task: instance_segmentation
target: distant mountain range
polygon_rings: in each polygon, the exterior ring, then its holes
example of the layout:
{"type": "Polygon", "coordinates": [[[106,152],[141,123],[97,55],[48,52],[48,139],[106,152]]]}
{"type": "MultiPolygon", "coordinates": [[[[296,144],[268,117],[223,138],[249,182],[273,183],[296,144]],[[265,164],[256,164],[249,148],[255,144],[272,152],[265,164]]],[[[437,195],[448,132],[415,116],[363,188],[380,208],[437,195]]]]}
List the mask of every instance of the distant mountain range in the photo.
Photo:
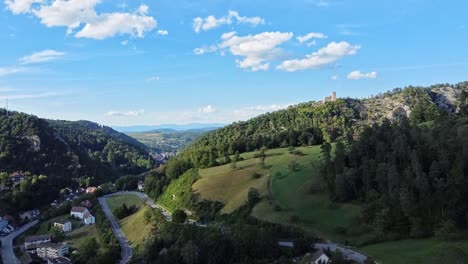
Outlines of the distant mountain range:
{"type": "Polygon", "coordinates": [[[193,132],[208,131],[215,130],[213,129],[224,127],[226,124],[213,123],[209,124],[197,123],[192,123],[186,124],[181,125],[173,124],[151,125],[133,126],[113,126],[112,128],[120,132],[125,133],[149,132],[159,131],[160,132],[165,132],[186,131],[193,132]]]}

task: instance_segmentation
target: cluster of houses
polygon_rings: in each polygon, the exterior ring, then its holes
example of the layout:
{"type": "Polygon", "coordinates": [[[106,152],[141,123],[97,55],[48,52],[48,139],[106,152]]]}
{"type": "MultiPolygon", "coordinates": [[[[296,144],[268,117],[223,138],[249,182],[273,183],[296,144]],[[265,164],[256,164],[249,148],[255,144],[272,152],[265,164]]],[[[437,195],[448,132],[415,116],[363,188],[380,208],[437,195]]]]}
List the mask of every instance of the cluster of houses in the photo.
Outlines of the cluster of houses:
{"type": "MultiPolygon", "coordinates": [[[[9,215],[5,215],[1,217],[0,218],[0,236],[4,236],[9,234],[15,230],[15,219],[13,216],[9,215]]],[[[36,209],[19,214],[22,221],[25,221],[33,219],[37,219],[40,215],[40,211],[36,209]]]]}
{"type": "MultiPolygon", "coordinates": [[[[69,250],[67,243],[54,243],[50,234],[44,234],[42,235],[29,236],[25,238],[24,249],[29,254],[34,254],[41,258],[49,264],[69,264],[72,262],[64,256],[68,256],[69,250]]],[[[92,206],[92,204],[89,200],[81,201],[81,206],[72,207],[70,214],[71,217],[82,220],[85,225],[91,225],[95,223],[95,218],[85,206],[92,206]]],[[[61,219],[54,221],[53,226],[61,229],[65,233],[70,233],[73,229],[72,222],[66,219],[61,219]]]]}

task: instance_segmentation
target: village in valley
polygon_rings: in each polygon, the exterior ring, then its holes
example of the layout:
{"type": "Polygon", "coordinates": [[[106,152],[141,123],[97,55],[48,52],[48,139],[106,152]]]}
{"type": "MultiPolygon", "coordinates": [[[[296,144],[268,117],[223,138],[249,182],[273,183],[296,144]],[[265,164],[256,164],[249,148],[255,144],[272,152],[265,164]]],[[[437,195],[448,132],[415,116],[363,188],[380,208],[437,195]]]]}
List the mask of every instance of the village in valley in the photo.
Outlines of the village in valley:
{"type": "MultiPolygon", "coordinates": [[[[76,253],[77,247],[80,241],[95,232],[93,226],[96,222],[96,217],[92,214],[93,208],[96,204],[96,195],[101,188],[92,186],[85,188],[79,187],[75,189],[69,187],[62,189],[61,200],[54,200],[49,207],[41,209],[47,211],[47,215],[42,214],[40,209],[34,209],[20,213],[17,216],[7,215],[0,216],[0,239],[14,236],[14,252],[20,261],[25,264],[45,262],[49,264],[71,264],[70,255],[76,253]],[[25,226],[36,223],[39,222],[28,230],[20,230],[25,226]],[[15,234],[15,232],[25,232],[21,233],[15,234]]],[[[9,175],[9,182],[6,186],[0,185],[0,193],[8,188],[14,188],[23,182],[27,176],[22,172],[14,172],[9,175]]]]}

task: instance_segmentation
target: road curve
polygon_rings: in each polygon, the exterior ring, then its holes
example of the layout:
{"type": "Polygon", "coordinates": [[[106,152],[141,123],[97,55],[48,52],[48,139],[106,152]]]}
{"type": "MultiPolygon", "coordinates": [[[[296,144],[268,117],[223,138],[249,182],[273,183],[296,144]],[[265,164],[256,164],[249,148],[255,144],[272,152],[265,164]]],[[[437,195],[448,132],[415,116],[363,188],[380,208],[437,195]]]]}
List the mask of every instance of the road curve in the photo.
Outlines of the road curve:
{"type": "Polygon", "coordinates": [[[118,223],[114,217],[114,216],[107,204],[105,200],[106,195],[102,197],[98,198],[99,202],[104,213],[108,219],[111,223],[111,227],[113,232],[117,238],[119,242],[121,249],[121,259],[119,263],[121,264],[125,264],[129,262],[132,256],[132,249],[128,241],[125,237],[118,223]]]}
{"type": "Polygon", "coordinates": [[[8,264],[12,264],[21,263],[16,257],[14,252],[13,245],[13,240],[18,236],[29,229],[30,228],[38,223],[38,220],[35,220],[19,228],[7,236],[3,237],[0,238],[0,240],[2,243],[1,251],[1,255],[3,263],[8,264]]]}
{"type": "Polygon", "coordinates": [[[124,195],[134,195],[138,197],[145,203],[150,207],[154,209],[158,209],[160,210],[167,221],[172,221],[172,214],[167,210],[160,205],[156,203],[153,199],[150,198],[145,194],[141,192],[133,191],[120,191],[110,194],[106,195],[103,197],[108,197],[124,195]]]}

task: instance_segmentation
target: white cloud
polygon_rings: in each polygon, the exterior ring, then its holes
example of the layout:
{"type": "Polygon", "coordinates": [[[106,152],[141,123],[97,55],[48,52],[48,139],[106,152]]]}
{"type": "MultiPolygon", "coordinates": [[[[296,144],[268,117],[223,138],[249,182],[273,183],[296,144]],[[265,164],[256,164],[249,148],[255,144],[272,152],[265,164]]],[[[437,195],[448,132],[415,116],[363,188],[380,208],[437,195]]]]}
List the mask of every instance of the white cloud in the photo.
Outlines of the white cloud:
{"type": "Polygon", "coordinates": [[[126,46],[128,44],[128,40],[125,40],[121,42],[122,47],[123,46],[126,46]]]}
{"type": "Polygon", "coordinates": [[[243,57],[243,59],[235,60],[240,68],[248,69],[254,71],[266,70],[269,69],[269,61],[279,58],[284,53],[278,46],[288,41],[293,37],[293,33],[271,32],[264,32],[259,34],[240,37],[231,33],[222,35],[223,42],[219,45],[219,49],[227,49],[235,56],[243,57]]]}
{"type": "Polygon", "coordinates": [[[98,18],[94,7],[101,1],[99,0],[55,0],[49,5],[43,5],[38,9],[31,10],[34,15],[41,19],[41,23],[49,27],[67,27],[67,33],[70,34],[83,23],[87,21],[92,21],[98,18]]]}
{"type": "Polygon", "coordinates": [[[249,24],[253,26],[256,26],[260,24],[264,24],[265,22],[263,18],[257,16],[255,17],[250,17],[240,16],[237,11],[229,11],[227,16],[225,16],[218,18],[212,15],[205,17],[206,18],[198,17],[193,19],[193,28],[195,32],[199,33],[201,30],[206,31],[219,27],[222,25],[230,25],[236,20],[238,24],[249,24]]]}
{"type": "Polygon", "coordinates": [[[213,113],[217,111],[217,109],[211,105],[206,105],[208,106],[205,106],[199,109],[198,112],[202,114],[208,114],[213,113]]]}
{"type": "Polygon", "coordinates": [[[4,2],[8,10],[9,9],[14,15],[25,13],[30,13],[32,9],[32,5],[35,4],[40,4],[44,2],[44,0],[5,0],[4,2]]]}
{"type": "Polygon", "coordinates": [[[271,112],[280,110],[285,109],[292,105],[293,104],[273,104],[271,105],[261,105],[246,107],[240,108],[233,111],[233,116],[234,120],[246,120],[259,115],[269,112],[271,112]]]}
{"type": "Polygon", "coordinates": [[[317,45],[317,44],[316,40],[314,40],[306,44],[308,48],[309,47],[317,45]]]}
{"type": "Polygon", "coordinates": [[[101,0],[52,0],[48,1],[40,0],[4,0],[9,10],[14,14],[27,13],[31,13],[38,18],[42,24],[48,27],[67,27],[67,34],[71,34],[78,29],[75,37],[80,38],[103,39],[119,35],[127,34],[132,36],[143,37],[145,33],[151,31],[157,27],[157,21],[152,17],[147,15],[149,8],[147,5],[140,5],[137,10],[133,13],[112,12],[98,14],[95,7],[103,1],[101,0]],[[41,3],[36,7],[32,6],[35,3],[41,3]],[[81,29],[78,28],[84,25],[81,29]]]}
{"type": "Polygon", "coordinates": [[[357,70],[350,72],[347,76],[347,78],[352,80],[369,79],[373,79],[377,78],[377,72],[373,71],[375,72],[363,73],[357,70]]]}
{"type": "Polygon", "coordinates": [[[127,117],[131,116],[133,117],[140,116],[144,115],[145,111],[143,109],[141,110],[134,110],[125,112],[117,111],[110,111],[105,114],[105,116],[116,117],[128,116],[127,117]]]}
{"type": "Polygon", "coordinates": [[[157,33],[159,35],[165,36],[169,34],[170,33],[166,30],[158,30],[157,33]]]}
{"type": "Polygon", "coordinates": [[[160,77],[158,76],[153,76],[149,78],[148,77],[147,82],[159,81],[160,79],[160,77]]]}
{"type": "Polygon", "coordinates": [[[0,67],[0,77],[1,77],[14,74],[28,71],[28,69],[23,67],[0,67]]]}
{"type": "Polygon", "coordinates": [[[320,39],[324,39],[328,37],[322,33],[311,32],[303,36],[298,36],[297,39],[300,43],[302,43],[306,42],[311,39],[315,38],[320,39]]]}
{"type": "Polygon", "coordinates": [[[61,94],[53,92],[45,92],[41,93],[28,93],[22,94],[4,95],[0,95],[0,100],[4,100],[8,98],[8,100],[20,100],[31,99],[46,98],[53,97],[61,95],[61,94]]]}
{"type": "Polygon", "coordinates": [[[336,80],[340,77],[338,75],[334,75],[329,78],[332,80],[336,80]]]}
{"type": "Polygon", "coordinates": [[[338,60],[343,57],[356,54],[360,47],[361,46],[352,45],[347,42],[341,41],[343,42],[331,42],[325,47],[313,53],[308,55],[302,59],[287,60],[282,62],[282,64],[277,67],[277,69],[292,72],[302,70],[317,68],[325,66],[338,60]]]}
{"type": "Polygon", "coordinates": [[[30,55],[26,56],[23,57],[19,60],[20,64],[26,65],[27,64],[33,64],[47,62],[55,60],[65,55],[65,53],[54,50],[48,49],[50,50],[46,50],[34,53],[30,55]]]}
{"type": "Polygon", "coordinates": [[[199,48],[195,48],[193,52],[197,55],[202,55],[208,53],[213,53],[217,51],[218,49],[218,47],[214,45],[210,46],[207,46],[199,48]]]}
{"type": "Polygon", "coordinates": [[[153,30],[157,25],[156,20],[152,17],[145,15],[149,7],[142,5],[139,9],[138,13],[115,13],[103,14],[97,17],[95,21],[89,22],[78,32],[74,35],[79,38],[88,38],[100,40],[118,35],[128,34],[134,36],[142,38],[146,32],[153,30]]]}
{"type": "Polygon", "coordinates": [[[315,5],[318,7],[327,7],[331,5],[331,1],[329,0],[307,0],[304,2],[315,5]]]}

